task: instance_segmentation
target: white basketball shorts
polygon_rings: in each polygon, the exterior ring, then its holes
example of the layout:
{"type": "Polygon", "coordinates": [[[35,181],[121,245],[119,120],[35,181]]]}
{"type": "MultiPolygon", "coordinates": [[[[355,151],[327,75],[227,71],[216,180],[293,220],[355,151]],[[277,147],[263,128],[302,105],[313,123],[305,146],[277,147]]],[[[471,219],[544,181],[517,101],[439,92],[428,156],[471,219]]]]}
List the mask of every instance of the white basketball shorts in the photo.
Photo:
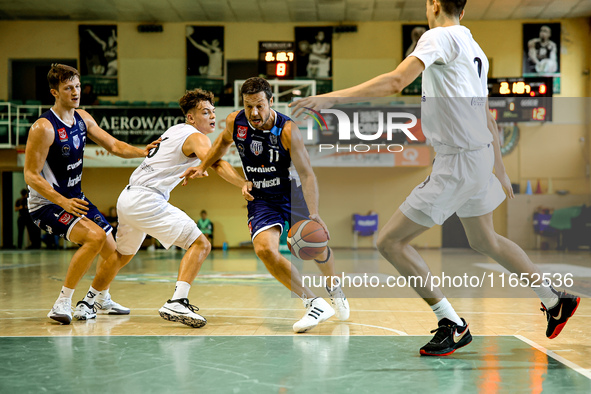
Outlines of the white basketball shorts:
{"type": "Polygon", "coordinates": [[[460,218],[481,216],[490,213],[504,201],[505,193],[499,181],[493,173],[494,159],[494,149],[492,143],[481,149],[453,154],[437,154],[433,164],[432,172],[426,180],[415,188],[400,207],[401,212],[414,222],[429,228],[436,224],[440,225],[455,212],[460,218]]]}
{"type": "Polygon", "coordinates": [[[159,240],[167,250],[172,244],[187,250],[201,234],[195,223],[186,213],[170,204],[162,194],[151,189],[137,186],[127,186],[120,195],[117,202],[117,209],[119,225],[117,231],[117,250],[123,255],[133,255],[137,253],[147,234],[159,240]]]}

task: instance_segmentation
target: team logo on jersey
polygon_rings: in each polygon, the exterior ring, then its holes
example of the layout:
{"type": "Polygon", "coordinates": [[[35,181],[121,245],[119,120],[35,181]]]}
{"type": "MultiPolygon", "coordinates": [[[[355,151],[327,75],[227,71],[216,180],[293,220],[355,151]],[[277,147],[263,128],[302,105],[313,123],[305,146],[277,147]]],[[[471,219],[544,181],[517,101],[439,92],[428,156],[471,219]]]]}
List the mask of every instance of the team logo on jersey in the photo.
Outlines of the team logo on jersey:
{"type": "Polygon", "coordinates": [[[73,138],[73,142],[75,149],[78,149],[80,146],[80,140],[78,136],[79,135],[74,135],[73,138]]]}
{"type": "Polygon", "coordinates": [[[64,157],[68,157],[70,154],[70,146],[66,144],[62,146],[62,154],[64,157]]]}
{"type": "Polygon", "coordinates": [[[243,145],[241,144],[237,144],[237,148],[238,152],[241,157],[244,157],[244,151],[245,149],[243,145]]]}
{"type": "Polygon", "coordinates": [[[86,126],[85,125],[84,120],[83,122],[82,120],[78,122],[78,124],[80,131],[84,131],[86,126]]]}
{"type": "Polygon", "coordinates": [[[271,134],[270,137],[270,141],[271,145],[277,145],[278,141],[278,136],[273,134],[271,134]]]}
{"type": "Polygon", "coordinates": [[[261,141],[254,141],[254,139],[251,143],[250,148],[252,152],[253,153],[257,156],[259,156],[263,151],[263,145],[261,141]]]}
{"type": "Polygon", "coordinates": [[[62,216],[58,219],[59,221],[59,222],[65,225],[67,225],[73,220],[74,216],[66,212],[61,215],[62,216]]]}
{"type": "Polygon", "coordinates": [[[238,126],[237,129],[237,138],[241,140],[245,140],[247,136],[248,127],[244,126],[238,126]]]}
{"type": "Polygon", "coordinates": [[[61,142],[66,141],[68,141],[68,136],[67,132],[65,128],[61,128],[56,131],[58,131],[58,135],[61,142]]]}

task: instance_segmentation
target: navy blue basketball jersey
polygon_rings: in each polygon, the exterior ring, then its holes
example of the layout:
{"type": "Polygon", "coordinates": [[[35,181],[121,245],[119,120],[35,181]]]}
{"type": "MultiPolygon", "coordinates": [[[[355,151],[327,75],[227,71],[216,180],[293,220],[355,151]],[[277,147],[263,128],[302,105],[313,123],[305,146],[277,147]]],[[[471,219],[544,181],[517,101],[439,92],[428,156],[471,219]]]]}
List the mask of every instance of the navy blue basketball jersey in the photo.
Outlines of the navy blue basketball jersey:
{"type": "Polygon", "coordinates": [[[247,179],[253,183],[253,189],[251,193],[254,197],[291,196],[291,182],[292,178],[290,173],[291,159],[289,152],[281,143],[281,134],[286,123],[290,121],[290,118],[274,110],[276,115],[275,124],[271,130],[258,130],[251,126],[246,118],[245,111],[241,110],[237,115],[234,122],[233,139],[241,158],[244,172],[247,179]]]}
{"type": "MultiPolygon", "coordinates": [[[[85,122],[76,111],[74,115],[75,123],[70,126],[66,124],[50,109],[40,116],[50,121],[54,130],[54,140],[49,149],[45,164],[41,172],[41,176],[46,179],[55,190],[66,198],[81,198],[81,184],[84,149],[86,141],[87,131],[85,122]]],[[[30,188],[29,207],[31,211],[52,203],[30,188]]]]}

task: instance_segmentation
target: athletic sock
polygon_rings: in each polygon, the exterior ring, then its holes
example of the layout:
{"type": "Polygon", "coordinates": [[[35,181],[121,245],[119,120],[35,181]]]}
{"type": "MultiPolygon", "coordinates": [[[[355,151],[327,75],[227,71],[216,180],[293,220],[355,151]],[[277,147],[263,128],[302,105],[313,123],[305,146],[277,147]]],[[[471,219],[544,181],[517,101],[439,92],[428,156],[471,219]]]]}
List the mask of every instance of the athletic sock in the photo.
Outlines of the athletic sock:
{"type": "Polygon", "coordinates": [[[109,290],[108,288],[104,290],[99,292],[98,293],[96,297],[97,301],[101,302],[108,298],[109,298],[109,290]]]}
{"type": "Polygon", "coordinates": [[[538,287],[532,287],[532,288],[546,308],[548,310],[552,308],[558,304],[559,300],[558,292],[554,289],[548,280],[546,280],[538,287]]]}
{"type": "Polygon", "coordinates": [[[173,295],[172,300],[175,300],[184,298],[188,298],[189,291],[191,286],[189,283],[182,281],[177,281],[176,284],[175,291],[173,295]]]}
{"type": "Polygon", "coordinates": [[[75,290],[76,289],[71,289],[64,286],[63,286],[60,292],[60,294],[58,298],[67,298],[72,299],[73,294],[75,290]]]}
{"type": "Polygon", "coordinates": [[[461,326],[465,325],[463,322],[447,299],[443,298],[442,300],[435,304],[431,306],[432,309],[436,315],[438,321],[444,318],[446,318],[461,326]]]}
{"type": "Polygon", "coordinates": [[[99,291],[90,286],[90,287],[86,295],[83,300],[85,302],[89,305],[91,306],[94,305],[95,300],[97,296],[99,293],[99,291]]]}

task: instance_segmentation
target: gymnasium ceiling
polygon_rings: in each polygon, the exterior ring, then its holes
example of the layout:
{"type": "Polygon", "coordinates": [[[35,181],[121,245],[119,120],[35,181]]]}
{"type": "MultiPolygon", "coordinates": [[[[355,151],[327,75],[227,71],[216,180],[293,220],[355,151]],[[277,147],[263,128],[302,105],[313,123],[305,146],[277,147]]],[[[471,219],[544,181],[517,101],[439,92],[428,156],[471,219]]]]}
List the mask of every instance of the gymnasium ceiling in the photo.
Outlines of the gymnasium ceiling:
{"type": "MultiPolygon", "coordinates": [[[[256,22],[318,22],[389,21],[389,20],[416,21],[425,20],[425,0],[419,0],[0,0],[0,20],[54,20],[99,21],[172,22],[206,21],[215,22],[251,21],[256,22]]],[[[547,19],[591,16],[591,0],[468,0],[466,11],[466,20],[531,19],[547,19]]]]}

